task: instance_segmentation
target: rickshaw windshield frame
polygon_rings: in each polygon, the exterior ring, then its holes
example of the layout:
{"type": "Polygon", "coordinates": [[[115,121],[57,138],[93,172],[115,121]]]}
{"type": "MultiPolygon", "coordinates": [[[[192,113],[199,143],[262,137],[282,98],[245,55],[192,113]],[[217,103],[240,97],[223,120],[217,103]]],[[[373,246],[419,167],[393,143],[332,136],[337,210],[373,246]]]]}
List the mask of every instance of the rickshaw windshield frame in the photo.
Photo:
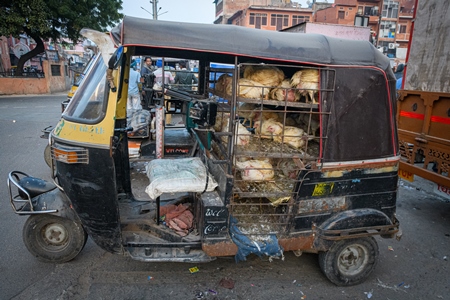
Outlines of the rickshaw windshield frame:
{"type": "Polygon", "coordinates": [[[92,67],[92,66],[94,63],[95,59],[98,54],[94,54],[88,62],[86,66],[80,74],[79,72],[79,75],[74,83],[75,86],[79,86],[86,75],[92,67]]]}
{"type": "Polygon", "coordinates": [[[98,55],[95,60],[93,65],[86,75],[85,79],[77,90],[62,116],[65,120],[87,124],[97,124],[105,118],[108,95],[107,91],[108,87],[106,76],[107,67],[103,60],[102,56],[98,55]]]}

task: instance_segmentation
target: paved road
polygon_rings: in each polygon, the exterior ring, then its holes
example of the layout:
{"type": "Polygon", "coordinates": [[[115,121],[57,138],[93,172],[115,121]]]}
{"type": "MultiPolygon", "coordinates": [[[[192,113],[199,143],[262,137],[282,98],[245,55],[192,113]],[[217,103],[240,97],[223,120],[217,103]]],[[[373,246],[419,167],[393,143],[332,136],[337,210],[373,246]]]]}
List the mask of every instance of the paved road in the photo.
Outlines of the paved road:
{"type": "Polygon", "coordinates": [[[268,262],[266,258],[249,257],[248,261],[236,264],[232,258],[219,259],[210,263],[197,265],[178,263],[145,263],[134,261],[129,258],[106,253],[89,240],[83,252],[73,261],[63,264],[48,264],[39,262],[30,255],[23,244],[21,236],[22,226],[26,218],[15,215],[10,208],[5,181],[9,170],[21,170],[38,177],[49,179],[49,170],[44,161],[42,154],[47,141],[39,138],[41,128],[57,123],[60,113],[60,104],[65,95],[48,95],[32,97],[0,97],[0,182],[0,198],[3,204],[0,208],[1,231],[0,272],[0,299],[195,299],[200,291],[206,299],[303,299],[346,299],[417,299],[450,299],[450,204],[432,194],[430,183],[420,179],[413,184],[402,182],[399,189],[398,215],[403,233],[402,241],[377,239],[380,249],[380,258],[377,268],[366,282],[357,286],[344,288],[334,286],[324,277],[319,268],[316,254],[304,254],[299,258],[288,252],[285,259],[268,262]],[[233,289],[227,289],[220,286],[219,281],[225,277],[233,278],[235,285],[233,289]],[[188,269],[196,265],[200,271],[191,275],[188,269]]]}

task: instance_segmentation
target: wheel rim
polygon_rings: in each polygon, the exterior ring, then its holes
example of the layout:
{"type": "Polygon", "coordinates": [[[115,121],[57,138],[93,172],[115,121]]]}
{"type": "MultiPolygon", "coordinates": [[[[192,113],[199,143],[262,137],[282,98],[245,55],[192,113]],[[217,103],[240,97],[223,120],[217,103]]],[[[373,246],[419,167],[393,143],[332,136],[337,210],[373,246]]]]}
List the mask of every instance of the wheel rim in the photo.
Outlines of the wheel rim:
{"type": "Polygon", "coordinates": [[[68,238],[69,236],[67,231],[65,227],[61,224],[55,223],[51,223],[44,227],[41,232],[41,244],[47,248],[50,248],[55,250],[59,250],[67,245],[68,238]]]}
{"type": "Polygon", "coordinates": [[[347,276],[351,276],[356,275],[363,271],[368,264],[369,254],[367,248],[361,245],[357,244],[353,244],[348,246],[342,250],[339,256],[338,263],[338,268],[341,273],[347,276]]]}

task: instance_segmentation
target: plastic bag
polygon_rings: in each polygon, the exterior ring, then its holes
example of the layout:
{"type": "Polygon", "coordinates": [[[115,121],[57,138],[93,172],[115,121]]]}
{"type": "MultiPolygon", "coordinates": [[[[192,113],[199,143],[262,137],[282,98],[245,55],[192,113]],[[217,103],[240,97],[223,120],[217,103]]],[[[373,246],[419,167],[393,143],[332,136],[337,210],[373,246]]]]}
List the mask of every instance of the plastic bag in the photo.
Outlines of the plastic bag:
{"type": "Polygon", "coordinates": [[[128,137],[148,137],[149,135],[149,127],[151,116],[150,112],[146,110],[129,110],[127,114],[128,114],[127,121],[127,126],[133,128],[133,131],[128,133],[128,137]]]}

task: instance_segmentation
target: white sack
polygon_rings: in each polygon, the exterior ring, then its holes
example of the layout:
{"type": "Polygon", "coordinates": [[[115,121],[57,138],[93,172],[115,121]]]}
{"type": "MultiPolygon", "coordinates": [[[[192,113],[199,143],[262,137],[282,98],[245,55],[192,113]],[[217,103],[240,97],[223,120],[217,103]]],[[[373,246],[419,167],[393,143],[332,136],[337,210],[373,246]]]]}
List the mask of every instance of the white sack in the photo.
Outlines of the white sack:
{"type": "MultiPolygon", "coordinates": [[[[151,199],[155,199],[164,193],[189,192],[202,192],[205,190],[206,182],[206,168],[200,158],[194,157],[195,158],[173,159],[156,159],[151,161],[147,166],[147,175],[150,180],[150,185],[146,188],[145,192],[149,195],[151,199]]],[[[218,185],[209,173],[208,185],[206,191],[213,191],[218,185]]]]}

